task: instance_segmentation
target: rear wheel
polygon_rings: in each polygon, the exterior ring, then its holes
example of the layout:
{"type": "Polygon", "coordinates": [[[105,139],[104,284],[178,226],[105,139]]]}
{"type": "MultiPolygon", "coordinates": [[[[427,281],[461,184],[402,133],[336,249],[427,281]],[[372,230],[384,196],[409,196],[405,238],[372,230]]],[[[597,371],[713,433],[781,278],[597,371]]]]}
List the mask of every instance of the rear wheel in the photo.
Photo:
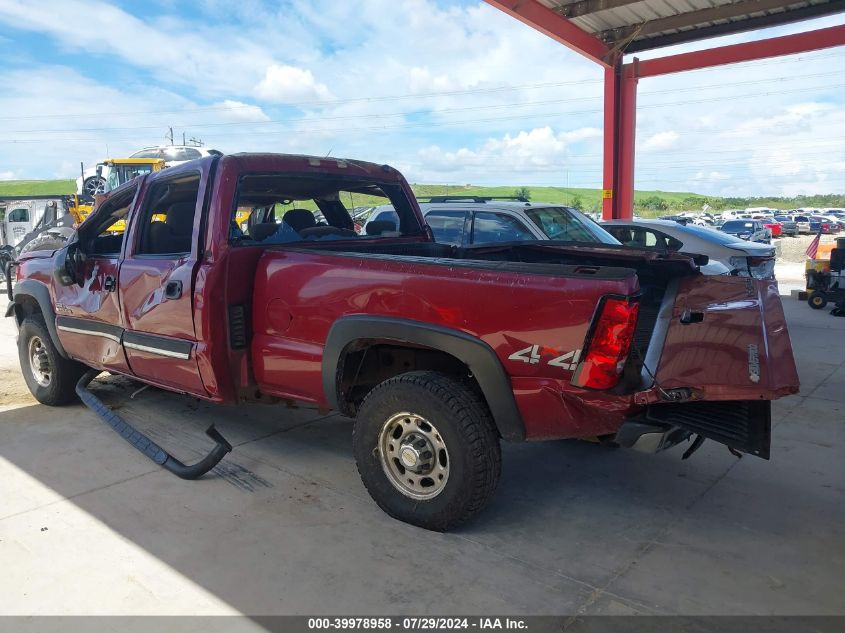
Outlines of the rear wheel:
{"type": "Polygon", "coordinates": [[[62,357],[55,346],[41,315],[33,315],[26,318],[21,325],[18,339],[19,357],[23,376],[31,393],[40,403],[53,406],[68,404],[76,398],[75,385],[87,368],[85,365],[62,357]]]}
{"type": "Polygon", "coordinates": [[[810,307],[814,309],[822,309],[827,306],[828,301],[826,295],[822,292],[817,291],[813,291],[809,296],[807,300],[810,307]]]}
{"type": "Polygon", "coordinates": [[[475,392],[463,383],[440,373],[423,371],[406,373],[383,382],[372,390],[361,405],[353,433],[353,447],[359,473],[370,495],[383,510],[392,517],[430,530],[445,531],[465,522],[483,509],[494,493],[501,470],[501,455],[498,436],[488,409],[475,392]]]}

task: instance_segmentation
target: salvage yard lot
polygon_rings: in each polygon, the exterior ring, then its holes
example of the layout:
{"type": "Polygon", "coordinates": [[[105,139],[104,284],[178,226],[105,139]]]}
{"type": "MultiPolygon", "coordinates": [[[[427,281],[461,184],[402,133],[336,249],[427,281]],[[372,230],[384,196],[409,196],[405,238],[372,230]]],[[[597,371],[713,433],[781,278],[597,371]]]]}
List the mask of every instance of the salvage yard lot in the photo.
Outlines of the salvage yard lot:
{"type": "Polygon", "coordinates": [[[143,458],[81,405],[54,410],[34,403],[20,377],[11,319],[0,324],[0,554],[0,607],[5,614],[110,613],[164,614],[223,613],[279,614],[470,613],[553,614],[845,614],[842,592],[845,532],[845,359],[830,346],[845,333],[845,321],[785,297],[785,308],[802,383],[801,394],[773,402],[772,461],[732,457],[724,447],[708,441],[691,460],[681,462],[679,449],[652,456],[569,441],[504,446],[503,476],[499,490],[487,512],[452,534],[435,534],[390,519],[369,499],[354,469],[349,421],[310,409],[262,406],[218,407],[151,388],[133,395],[140,385],[122,378],[101,378],[95,392],[183,461],[196,459],[211,446],[202,431],[213,421],[236,448],[212,473],[196,483],[179,480],[143,458]]]}

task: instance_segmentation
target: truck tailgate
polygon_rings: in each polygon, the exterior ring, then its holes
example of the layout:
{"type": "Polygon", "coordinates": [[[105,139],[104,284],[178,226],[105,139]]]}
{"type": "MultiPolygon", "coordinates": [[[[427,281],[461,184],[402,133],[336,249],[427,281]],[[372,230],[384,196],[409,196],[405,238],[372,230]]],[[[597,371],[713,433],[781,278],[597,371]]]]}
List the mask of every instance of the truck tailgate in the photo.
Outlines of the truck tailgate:
{"type": "Polygon", "coordinates": [[[707,277],[688,277],[680,280],[659,363],[655,373],[656,383],[662,389],[690,388],[696,394],[695,399],[714,400],[769,400],[799,392],[799,382],[781,301],[775,281],[738,277],[711,276],[707,277]]]}

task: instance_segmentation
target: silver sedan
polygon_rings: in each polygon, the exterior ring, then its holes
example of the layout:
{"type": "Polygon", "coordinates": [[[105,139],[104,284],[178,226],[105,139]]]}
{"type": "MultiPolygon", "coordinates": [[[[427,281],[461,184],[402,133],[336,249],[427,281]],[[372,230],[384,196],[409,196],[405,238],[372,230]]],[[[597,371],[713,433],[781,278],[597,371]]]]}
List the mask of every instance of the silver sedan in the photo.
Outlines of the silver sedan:
{"type": "Polygon", "coordinates": [[[622,243],[631,247],[707,255],[711,262],[719,262],[728,268],[733,274],[761,278],[773,278],[776,250],[773,246],[749,242],[713,229],[689,224],[683,225],[673,221],[657,220],[612,220],[602,223],[602,227],[622,243]]]}

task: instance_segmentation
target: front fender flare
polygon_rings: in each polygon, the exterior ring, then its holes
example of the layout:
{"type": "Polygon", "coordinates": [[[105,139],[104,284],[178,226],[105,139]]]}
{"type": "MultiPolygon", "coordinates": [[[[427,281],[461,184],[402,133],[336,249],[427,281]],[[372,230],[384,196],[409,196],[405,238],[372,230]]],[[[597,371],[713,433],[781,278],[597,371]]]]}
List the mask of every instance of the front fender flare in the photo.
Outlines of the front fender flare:
{"type": "Polygon", "coordinates": [[[511,441],[521,441],[525,439],[525,428],[514,397],[510,381],[493,349],[483,341],[461,331],[417,321],[387,317],[354,315],[337,319],[330,329],[323,354],[322,377],[324,392],[331,407],[339,410],[339,381],[340,361],[345,349],[355,341],[368,340],[411,344],[444,352],[458,359],[466,365],[478,383],[502,438],[511,441]]]}
{"type": "MultiPolygon", "coordinates": [[[[7,310],[7,316],[11,316],[13,307],[21,303],[20,299],[25,296],[33,299],[37,303],[42,314],[48,331],[57,350],[63,358],[69,359],[70,357],[65,350],[58,336],[56,328],[56,316],[48,287],[42,283],[31,279],[26,279],[16,283],[14,287],[12,303],[7,310]]],[[[18,318],[17,313],[14,318],[18,318]]]]}

